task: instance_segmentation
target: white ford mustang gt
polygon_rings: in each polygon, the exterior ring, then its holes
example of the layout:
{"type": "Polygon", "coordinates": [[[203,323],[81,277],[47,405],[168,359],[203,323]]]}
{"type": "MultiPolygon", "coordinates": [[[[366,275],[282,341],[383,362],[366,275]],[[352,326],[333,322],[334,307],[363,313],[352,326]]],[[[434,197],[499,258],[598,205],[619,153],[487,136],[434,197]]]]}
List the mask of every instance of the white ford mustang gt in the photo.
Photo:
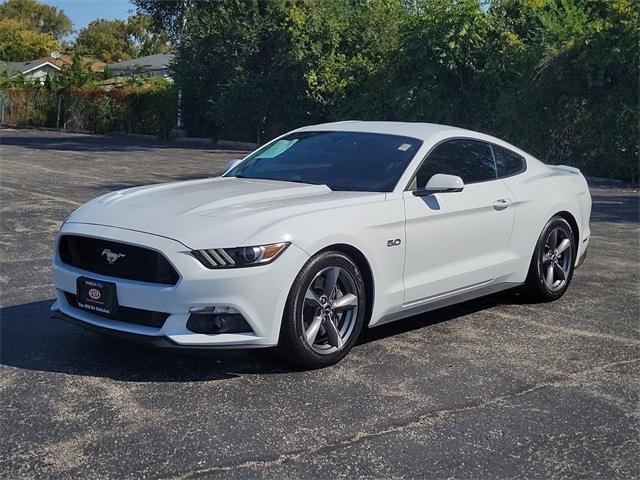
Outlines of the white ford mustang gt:
{"type": "Polygon", "coordinates": [[[63,223],[55,249],[53,276],[58,295],[51,315],[95,330],[171,348],[242,348],[275,346],[291,362],[312,368],[331,365],[343,358],[354,345],[363,326],[374,326],[498,291],[519,287],[534,301],[551,301],[563,296],[588,249],[591,200],[585,179],[576,168],[546,165],[504,141],[472,131],[434,124],[348,121],[301,128],[276,139],[239,162],[233,162],[223,177],[131,188],[104,195],[82,206],[63,223]]]}

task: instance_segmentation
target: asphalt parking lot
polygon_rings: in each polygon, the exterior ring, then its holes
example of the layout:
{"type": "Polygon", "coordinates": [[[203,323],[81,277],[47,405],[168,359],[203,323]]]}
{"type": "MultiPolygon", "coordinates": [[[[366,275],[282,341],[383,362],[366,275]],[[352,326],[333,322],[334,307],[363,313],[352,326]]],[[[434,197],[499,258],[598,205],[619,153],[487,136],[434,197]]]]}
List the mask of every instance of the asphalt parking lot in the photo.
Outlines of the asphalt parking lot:
{"type": "Polygon", "coordinates": [[[638,190],[593,185],[592,245],[586,263],[577,271],[567,295],[553,304],[528,304],[512,293],[493,296],[366,331],[351,353],[338,366],[310,372],[292,369],[264,350],[234,355],[189,355],[159,351],[99,335],[47,317],[55,294],[50,278],[50,260],[58,226],[78,205],[100,194],[122,187],[217,175],[238,152],[53,132],[1,129],[0,134],[0,236],[1,339],[0,350],[0,478],[506,478],[636,478],[640,476],[639,382],[640,350],[640,211],[638,190]]]}

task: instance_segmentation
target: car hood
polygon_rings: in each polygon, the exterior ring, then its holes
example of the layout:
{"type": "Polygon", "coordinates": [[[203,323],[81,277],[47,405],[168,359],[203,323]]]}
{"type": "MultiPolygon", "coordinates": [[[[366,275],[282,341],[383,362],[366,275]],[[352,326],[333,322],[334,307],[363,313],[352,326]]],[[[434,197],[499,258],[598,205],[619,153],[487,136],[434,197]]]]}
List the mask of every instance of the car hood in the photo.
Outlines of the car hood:
{"type": "Polygon", "coordinates": [[[143,232],[174,239],[193,249],[240,246],[264,229],[277,223],[300,215],[323,211],[327,209],[376,201],[385,198],[384,193],[354,192],[334,192],[325,185],[314,185],[266,180],[242,179],[231,177],[179,182],[138,187],[109,193],[82,206],[67,219],[66,223],[77,223],[108,226],[143,232]]]}

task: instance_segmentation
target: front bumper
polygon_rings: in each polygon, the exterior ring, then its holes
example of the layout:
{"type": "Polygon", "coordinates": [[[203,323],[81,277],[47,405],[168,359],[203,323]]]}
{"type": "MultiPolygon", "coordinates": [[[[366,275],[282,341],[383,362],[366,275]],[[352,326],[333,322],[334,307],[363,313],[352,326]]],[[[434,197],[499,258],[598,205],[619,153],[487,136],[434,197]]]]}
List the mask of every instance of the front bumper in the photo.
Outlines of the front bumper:
{"type": "Polygon", "coordinates": [[[51,316],[92,329],[128,338],[132,340],[166,348],[244,348],[273,346],[277,344],[284,305],[295,276],[309,256],[292,244],[273,264],[235,269],[213,270],[205,268],[184,245],[174,240],[149,234],[110,227],[82,224],[64,224],[60,234],[82,235],[140,246],[160,251],[179,273],[180,278],[176,285],[162,285],[106,276],[78,269],[62,262],[56,250],[53,265],[53,280],[58,292],[51,316]],[[169,314],[161,326],[147,326],[100,316],[79,308],[69,302],[68,294],[77,295],[77,278],[82,276],[116,284],[118,302],[119,306],[169,314]],[[231,307],[239,311],[252,329],[249,333],[202,334],[189,331],[186,326],[192,309],[214,306],[231,307]]]}
{"type": "MultiPolygon", "coordinates": [[[[131,333],[124,331],[103,327],[75,318],[60,311],[55,302],[51,309],[50,318],[55,319],[62,320],[92,331],[124,339],[133,342],[157,348],[176,350],[209,350],[213,348],[209,345],[181,345],[164,336],[154,336],[131,333]]],[[[214,349],[237,349],[270,347],[268,345],[219,345],[214,349]]]]}

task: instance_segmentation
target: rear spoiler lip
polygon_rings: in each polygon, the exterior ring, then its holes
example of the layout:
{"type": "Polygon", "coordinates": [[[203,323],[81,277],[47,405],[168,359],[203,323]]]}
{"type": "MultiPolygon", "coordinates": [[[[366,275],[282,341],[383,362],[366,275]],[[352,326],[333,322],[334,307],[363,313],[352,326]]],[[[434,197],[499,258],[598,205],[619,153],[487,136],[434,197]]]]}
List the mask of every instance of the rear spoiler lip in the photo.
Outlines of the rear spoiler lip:
{"type": "Polygon", "coordinates": [[[581,173],[580,169],[579,169],[575,167],[564,165],[547,165],[547,166],[555,171],[563,173],[568,173],[576,175],[580,175],[581,173]]]}

